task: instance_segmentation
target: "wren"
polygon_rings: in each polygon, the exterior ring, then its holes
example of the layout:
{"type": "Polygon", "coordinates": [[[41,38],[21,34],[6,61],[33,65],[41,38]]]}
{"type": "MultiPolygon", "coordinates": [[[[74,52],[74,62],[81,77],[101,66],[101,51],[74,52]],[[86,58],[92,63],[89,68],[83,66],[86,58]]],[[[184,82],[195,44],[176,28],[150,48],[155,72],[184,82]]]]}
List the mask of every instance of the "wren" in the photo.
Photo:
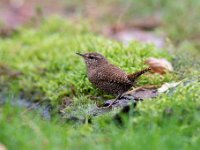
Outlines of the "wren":
{"type": "Polygon", "coordinates": [[[99,89],[109,94],[114,95],[118,95],[118,97],[131,88],[134,84],[136,80],[139,77],[143,74],[151,70],[150,68],[147,68],[132,74],[128,74],[116,66],[108,62],[108,61],[104,56],[100,54],[95,52],[90,52],[92,53],[87,53],[83,54],[77,53],[76,54],[82,56],[86,64],[87,70],[87,75],[90,82],[99,89]]]}

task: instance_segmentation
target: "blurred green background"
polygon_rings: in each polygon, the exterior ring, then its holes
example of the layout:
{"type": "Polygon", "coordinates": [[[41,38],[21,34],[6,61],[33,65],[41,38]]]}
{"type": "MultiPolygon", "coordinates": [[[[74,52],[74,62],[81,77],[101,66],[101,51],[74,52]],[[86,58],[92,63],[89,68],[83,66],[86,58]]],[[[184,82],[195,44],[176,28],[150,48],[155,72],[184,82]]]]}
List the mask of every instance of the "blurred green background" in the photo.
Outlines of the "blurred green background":
{"type": "Polygon", "coordinates": [[[0,149],[56,149],[164,149],[199,149],[200,137],[200,86],[199,82],[200,64],[200,8],[200,0],[179,0],[175,1],[167,0],[92,0],[62,0],[58,1],[54,0],[0,0],[0,149]],[[107,99],[111,97],[94,88],[88,80],[86,74],[85,66],[82,60],[76,56],[74,52],[86,52],[95,51],[102,53],[114,64],[120,67],[127,72],[134,72],[145,67],[144,62],[148,57],[165,58],[173,64],[174,71],[163,76],[157,74],[144,76],[137,82],[137,86],[148,85],[161,85],[167,82],[176,82],[182,80],[188,81],[188,84],[180,86],[172,94],[164,94],[152,100],[142,102],[128,114],[122,117],[123,125],[117,124],[113,118],[116,112],[113,112],[93,118],[91,124],[89,112],[95,105],[94,99],[107,99]]]}

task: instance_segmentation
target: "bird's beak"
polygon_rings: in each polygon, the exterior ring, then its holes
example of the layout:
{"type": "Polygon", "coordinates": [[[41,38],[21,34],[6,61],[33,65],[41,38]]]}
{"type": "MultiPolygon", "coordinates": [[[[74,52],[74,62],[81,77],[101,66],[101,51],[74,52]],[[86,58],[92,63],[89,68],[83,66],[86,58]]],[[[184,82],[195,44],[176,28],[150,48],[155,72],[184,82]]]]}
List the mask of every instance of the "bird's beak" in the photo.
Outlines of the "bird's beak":
{"type": "Polygon", "coordinates": [[[84,57],[86,55],[79,53],[75,53],[78,55],[84,57]]]}

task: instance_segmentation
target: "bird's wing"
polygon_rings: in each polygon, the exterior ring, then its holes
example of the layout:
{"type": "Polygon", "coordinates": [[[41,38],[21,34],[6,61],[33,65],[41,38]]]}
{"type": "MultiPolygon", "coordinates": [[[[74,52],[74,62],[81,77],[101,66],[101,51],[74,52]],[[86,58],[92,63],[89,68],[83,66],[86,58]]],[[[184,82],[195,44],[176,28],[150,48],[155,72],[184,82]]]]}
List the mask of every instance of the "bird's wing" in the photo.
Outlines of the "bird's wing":
{"type": "Polygon", "coordinates": [[[111,66],[112,67],[103,68],[102,66],[102,70],[98,72],[97,73],[98,79],[105,82],[111,82],[121,84],[132,84],[132,83],[128,78],[125,72],[124,72],[119,68],[115,66],[110,64],[111,66]]]}

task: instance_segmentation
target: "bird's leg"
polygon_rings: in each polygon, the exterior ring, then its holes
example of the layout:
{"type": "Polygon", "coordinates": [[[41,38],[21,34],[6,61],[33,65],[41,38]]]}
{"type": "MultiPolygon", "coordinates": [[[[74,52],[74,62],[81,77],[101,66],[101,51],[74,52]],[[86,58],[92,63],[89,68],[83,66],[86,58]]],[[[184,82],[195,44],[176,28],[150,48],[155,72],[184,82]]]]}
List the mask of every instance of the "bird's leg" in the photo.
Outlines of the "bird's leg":
{"type": "Polygon", "coordinates": [[[109,104],[108,106],[104,107],[105,108],[110,108],[122,95],[123,94],[119,94],[114,100],[114,101],[109,104]]]}

